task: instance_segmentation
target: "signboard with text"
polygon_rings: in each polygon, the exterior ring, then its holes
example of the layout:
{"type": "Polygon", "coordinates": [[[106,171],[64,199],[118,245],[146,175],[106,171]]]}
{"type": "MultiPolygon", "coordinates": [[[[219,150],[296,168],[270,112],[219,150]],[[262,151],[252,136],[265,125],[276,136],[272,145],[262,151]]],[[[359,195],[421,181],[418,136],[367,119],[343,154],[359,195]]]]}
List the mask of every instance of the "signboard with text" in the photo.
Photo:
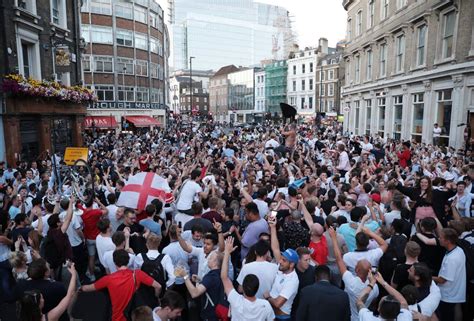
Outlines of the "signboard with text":
{"type": "Polygon", "coordinates": [[[86,147],[67,147],[65,151],[64,160],[64,162],[68,165],[74,165],[75,162],[79,159],[86,161],[88,160],[88,148],[86,147]]]}
{"type": "Polygon", "coordinates": [[[164,104],[158,103],[152,103],[130,102],[95,102],[92,106],[91,108],[94,109],[165,109],[165,108],[164,104]]]}

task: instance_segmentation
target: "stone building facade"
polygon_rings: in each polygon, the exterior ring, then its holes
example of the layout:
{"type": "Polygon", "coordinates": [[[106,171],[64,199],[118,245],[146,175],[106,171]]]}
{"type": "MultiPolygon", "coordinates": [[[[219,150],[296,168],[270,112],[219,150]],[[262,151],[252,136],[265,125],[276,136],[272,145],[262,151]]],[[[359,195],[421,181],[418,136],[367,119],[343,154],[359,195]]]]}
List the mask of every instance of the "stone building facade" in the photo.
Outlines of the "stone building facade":
{"type": "Polygon", "coordinates": [[[434,123],[438,123],[443,130],[441,143],[457,147],[462,147],[464,140],[465,123],[473,125],[474,104],[474,7],[471,0],[428,0],[424,1],[408,0],[344,0],[343,5],[347,12],[347,44],[344,55],[345,69],[345,82],[342,93],[343,105],[345,112],[344,130],[360,135],[377,133],[381,136],[405,140],[412,139],[428,143],[432,143],[432,132],[434,123]]]}
{"type": "MultiPolygon", "coordinates": [[[[80,38],[79,13],[80,9],[77,1],[57,0],[1,0],[0,5],[0,19],[1,23],[0,38],[0,79],[10,74],[18,74],[31,79],[38,84],[42,81],[56,81],[65,86],[76,86],[82,84],[80,57],[83,43],[80,38]]],[[[82,146],[83,120],[87,110],[85,105],[43,97],[31,97],[25,94],[13,96],[7,92],[0,92],[0,160],[7,161],[9,166],[15,166],[16,162],[33,160],[45,152],[64,152],[65,146],[82,146]]]]}
{"type": "Polygon", "coordinates": [[[210,78],[209,87],[209,92],[210,110],[214,118],[214,121],[221,123],[229,121],[228,117],[229,105],[229,88],[230,86],[228,78],[228,74],[239,70],[236,66],[232,65],[228,65],[221,68],[210,78]]]}
{"type": "Polygon", "coordinates": [[[340,113],[341,111],[340,104],[341,90],[344,72],[342,61],[342,50],[337,49],[335,50],[331,48],[329,53],[320,56],[317,64],[315,88],[316,101],[315,104],[317,112],[327,113],[330,112],[335,112],[340,113]]]}
{"type": "Polygon", "coordinates": [[[166,121],[166,113],[169,101],[168,67],[169,47],[169,38],[167,29],[163,19],[163,10],[155,0],[137,0],[126,2],[107,0],[85,0],[81,8],[82,36],[87,44],[82,60],[84,79],[85,84],[97,93],[99,101],[88,110],[91,119],[113,118],[113,122],[123,127],[136,125],[140,127],[145,127],[138,124],[127,124],[127,119],[133,120],[133,116],[149,117],[150,123],[164,125],[166,121]]]}

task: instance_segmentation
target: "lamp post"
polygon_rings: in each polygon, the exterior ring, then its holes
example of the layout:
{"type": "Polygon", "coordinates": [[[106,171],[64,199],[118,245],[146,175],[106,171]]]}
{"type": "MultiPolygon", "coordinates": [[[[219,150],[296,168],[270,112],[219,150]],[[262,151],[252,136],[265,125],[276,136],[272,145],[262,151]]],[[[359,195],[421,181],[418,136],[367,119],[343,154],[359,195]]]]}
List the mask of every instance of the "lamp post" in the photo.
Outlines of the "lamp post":
{"type": "Polygon", "coordinates": [[[191,110],[190,112],[192,116],[193,110],[193,96],[192,79],[192,59],[196,58],[194,56],[190,56],[189,58],[190,68],[190,82],[189,80],[190,85],[190,89],[191,95],[190,93],[191,106],[191,110]]]}

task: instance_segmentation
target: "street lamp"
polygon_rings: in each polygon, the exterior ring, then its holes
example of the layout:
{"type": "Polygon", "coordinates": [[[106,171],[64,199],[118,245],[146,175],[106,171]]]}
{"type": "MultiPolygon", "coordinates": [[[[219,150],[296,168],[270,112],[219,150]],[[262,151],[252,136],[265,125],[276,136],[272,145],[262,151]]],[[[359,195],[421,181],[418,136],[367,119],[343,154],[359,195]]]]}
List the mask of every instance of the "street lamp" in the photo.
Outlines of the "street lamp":
{"type": "Polygon", "coordinates": [[[190,89],[191,93],[190,97],[191,103],[191,114],[192,116],[193,108],[193,96],[192,79],[192,59],[196,58],[194,56],[190,56],[189,58],[190,68],[190,89]]]}

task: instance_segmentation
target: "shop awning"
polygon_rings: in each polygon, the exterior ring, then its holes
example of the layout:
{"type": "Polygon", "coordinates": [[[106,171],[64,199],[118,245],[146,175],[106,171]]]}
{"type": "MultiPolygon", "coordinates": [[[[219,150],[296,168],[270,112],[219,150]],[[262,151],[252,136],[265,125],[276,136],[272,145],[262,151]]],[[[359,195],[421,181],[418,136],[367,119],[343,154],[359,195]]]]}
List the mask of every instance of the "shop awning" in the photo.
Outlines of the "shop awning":
{"type": "Polygon", "coordinates": [[[125,116],[125,120],[134,124],[135,127],[143,127],[156,126],[160,126],[160,123],[154,118],[150,116],[125,116]]]}
{"type": "Polygon", "coordinates": [[[84,122],[85,128],[93,128],[91,127],[98,128],[113,128],[117,127],[117,123],[114,116],[86,116],[84,122]]]}

